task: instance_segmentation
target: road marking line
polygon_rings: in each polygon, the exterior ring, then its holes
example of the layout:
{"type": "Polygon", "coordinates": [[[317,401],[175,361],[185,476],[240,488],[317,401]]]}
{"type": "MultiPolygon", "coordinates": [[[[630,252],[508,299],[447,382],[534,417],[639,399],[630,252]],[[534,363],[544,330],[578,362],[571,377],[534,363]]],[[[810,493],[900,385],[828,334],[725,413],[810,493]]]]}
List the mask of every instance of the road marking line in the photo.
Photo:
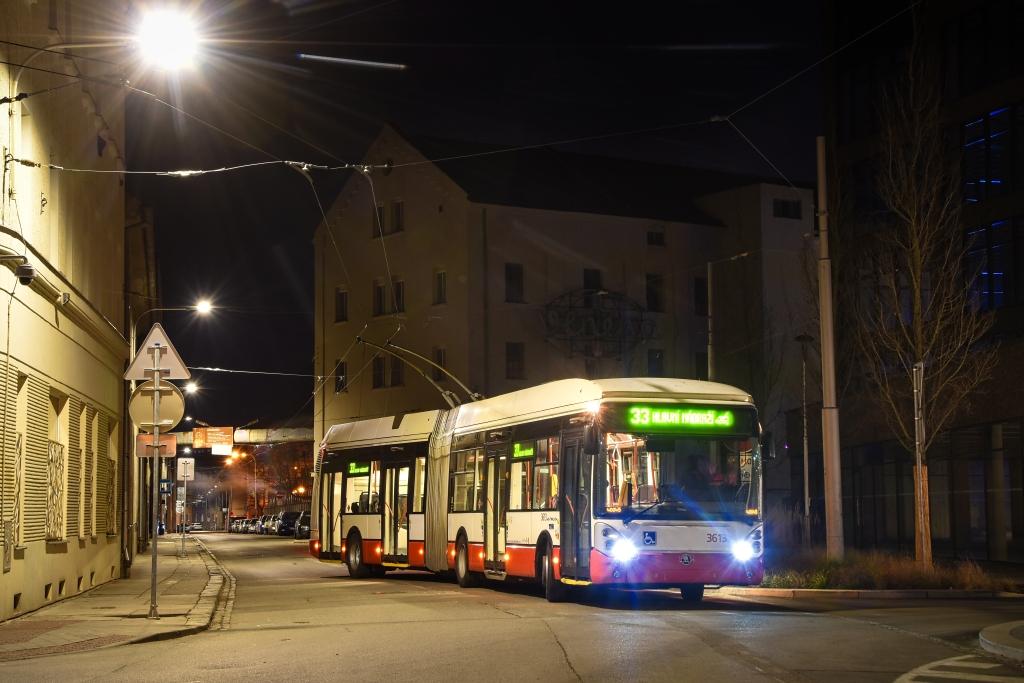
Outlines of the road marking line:
{"type": "Polygon", "coordinates": [[[949,658],[928,663],[914,669],[898,677],[894,683],[912,683],[916,681],[932,679],[945,679],[977,682],[978,683],[1021,683],[1023,677],[1015,676],[1004,676],[980,673],[973,671],[951,671],[947,669],[966,668],[973,668],[992,669],[1002,665],[981,661],[966,661],[976,659],[977,655],[964,655],[957,657],[949,658]],[[939,670],[942,667],[948,670],[939,670]]]}

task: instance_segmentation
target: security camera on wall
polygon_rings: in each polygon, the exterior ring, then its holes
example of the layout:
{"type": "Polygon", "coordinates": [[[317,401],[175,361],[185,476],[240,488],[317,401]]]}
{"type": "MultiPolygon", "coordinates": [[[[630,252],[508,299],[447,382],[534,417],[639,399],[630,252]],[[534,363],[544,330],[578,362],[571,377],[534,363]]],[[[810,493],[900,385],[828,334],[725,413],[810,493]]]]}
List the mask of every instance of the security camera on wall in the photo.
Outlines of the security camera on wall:
{"type": "Polygon", "coordinates": [[[20,284],[24,286],[29,286],[33,282],[37,275],[36,269],[29,263],[22,263],[16,267],[15,274],[20,284]]]}

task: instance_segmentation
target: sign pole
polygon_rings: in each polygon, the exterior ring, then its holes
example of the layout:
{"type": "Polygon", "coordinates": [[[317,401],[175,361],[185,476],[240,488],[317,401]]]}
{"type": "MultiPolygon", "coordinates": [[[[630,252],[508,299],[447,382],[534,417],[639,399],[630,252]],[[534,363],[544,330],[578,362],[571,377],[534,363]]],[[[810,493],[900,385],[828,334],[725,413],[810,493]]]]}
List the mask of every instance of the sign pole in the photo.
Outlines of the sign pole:
{"type": "Polygon", "coordinates": [[[158,510],[159,472],[161,462],[159,444],[160,422],[160,383],[161,377],[160,358],[164,350],[161,346],[153,346],[153,381],[154,385],[153,406],[153,435],[152,482],[153,500],[152,509],[152,523],[151,528],[153,536],[151,566],[151,601],[148,618],[153,619],[159,619],[157,600],[157,580],[158,510]]]}
{"type": "Polygon", "coordinates": [[[188,464],[187,463],[182,463],[184,471],[183,494],[181,521],[181,530],[180,534],[181,540],[181,554],[183,558],[185,555],[185,546],[184,542],[187,520],[185,512],[187,504],[187,498],[188,464]]]}

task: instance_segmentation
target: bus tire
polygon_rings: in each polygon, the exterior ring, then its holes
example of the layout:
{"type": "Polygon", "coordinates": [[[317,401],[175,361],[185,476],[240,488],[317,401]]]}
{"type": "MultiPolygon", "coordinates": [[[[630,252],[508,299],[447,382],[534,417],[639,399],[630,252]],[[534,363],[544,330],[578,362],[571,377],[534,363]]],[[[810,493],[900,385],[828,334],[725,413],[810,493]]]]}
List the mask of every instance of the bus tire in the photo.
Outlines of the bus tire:
{"type": "Polygon", "coordinates": [[[704,584],[686,584],[679,587],[682,600],[689,603],[697,603],[702,600],[704,592],[704,584]]]}
{"type": "Polygon", "coordinates": [[[346,548],[345,561],[350,577],[359,579],[369,577],[370,570],[363,560],[362,545],[362,540],[359,532],[353,531],[348,537],[346,543],[346,548]]]}
{"type": "Polygon", "coordinates": [[[455,574],[458,585],[463,588],[473,587],[479,584],[478,579],[475,573],[469,570],[469,557],[468,544],[465,536],[460,535],[456,543],[455,574]]]}
{"type": "Polygon", "coordinates": [[[552,544],[548,542],[541,560],[542,568],[542,582],[546,599],[550,602],[561,602],[565,600],[566,596],[566,587],[555,577],[552,544]]]}

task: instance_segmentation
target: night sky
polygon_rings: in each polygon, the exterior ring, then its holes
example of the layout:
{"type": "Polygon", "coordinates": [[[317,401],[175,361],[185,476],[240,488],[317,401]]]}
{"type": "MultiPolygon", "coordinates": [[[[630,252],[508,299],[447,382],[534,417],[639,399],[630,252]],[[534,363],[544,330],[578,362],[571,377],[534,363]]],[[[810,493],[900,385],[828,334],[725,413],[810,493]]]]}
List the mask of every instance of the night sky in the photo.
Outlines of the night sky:
{"type": "MultiPolygon", "coordinates": [[[[730,113],[822,57],[819,4],[808,0],[783,3],[706,1],[650,4],[543,2],[488,3],[393,0],[389,2],[207,1],[199,4],[196,18],[209,42],[197,67],[173,81],[154,73],[135,83],[224,131],[217,131],[138,94],[128,101],[128,164],[134,170],[209,168],[280,158],[332,164],[359,160],[383,122],[415,135],[498,145],[530,145],[687,122],[730,113]],[[408,64],[402,72],[314,64],[296,59],[299,52],[408,64]]],[[[164,325],[188,365],[307,374],[312,373],[313,273],[312,233],[321,218],[308,181],[284,166],[185,179],[132,176],[128,188],[154,210],[164,306],[187,305],[207,295],[221,308],[208,320],[185,313],[165,313],[164,325]]],[[[807,183],[814,171],[814,136],[821,131],[820,71],[816,68],[737,114],[732,121],[795,183],[807,183]]],[[[563,145],[566,150],[771,176],[773,171],[727,123],[714,123],[563,145]]],[[[195,372],[203,394],[189,400],[188,413],[211,424],[239,427],[256,419],[263,427],[292,419],[309,424],[312,378],[195,372]]],[[[314,176],[324,209],[328,209],[346,176],[339,173],[314,176]]]]}

